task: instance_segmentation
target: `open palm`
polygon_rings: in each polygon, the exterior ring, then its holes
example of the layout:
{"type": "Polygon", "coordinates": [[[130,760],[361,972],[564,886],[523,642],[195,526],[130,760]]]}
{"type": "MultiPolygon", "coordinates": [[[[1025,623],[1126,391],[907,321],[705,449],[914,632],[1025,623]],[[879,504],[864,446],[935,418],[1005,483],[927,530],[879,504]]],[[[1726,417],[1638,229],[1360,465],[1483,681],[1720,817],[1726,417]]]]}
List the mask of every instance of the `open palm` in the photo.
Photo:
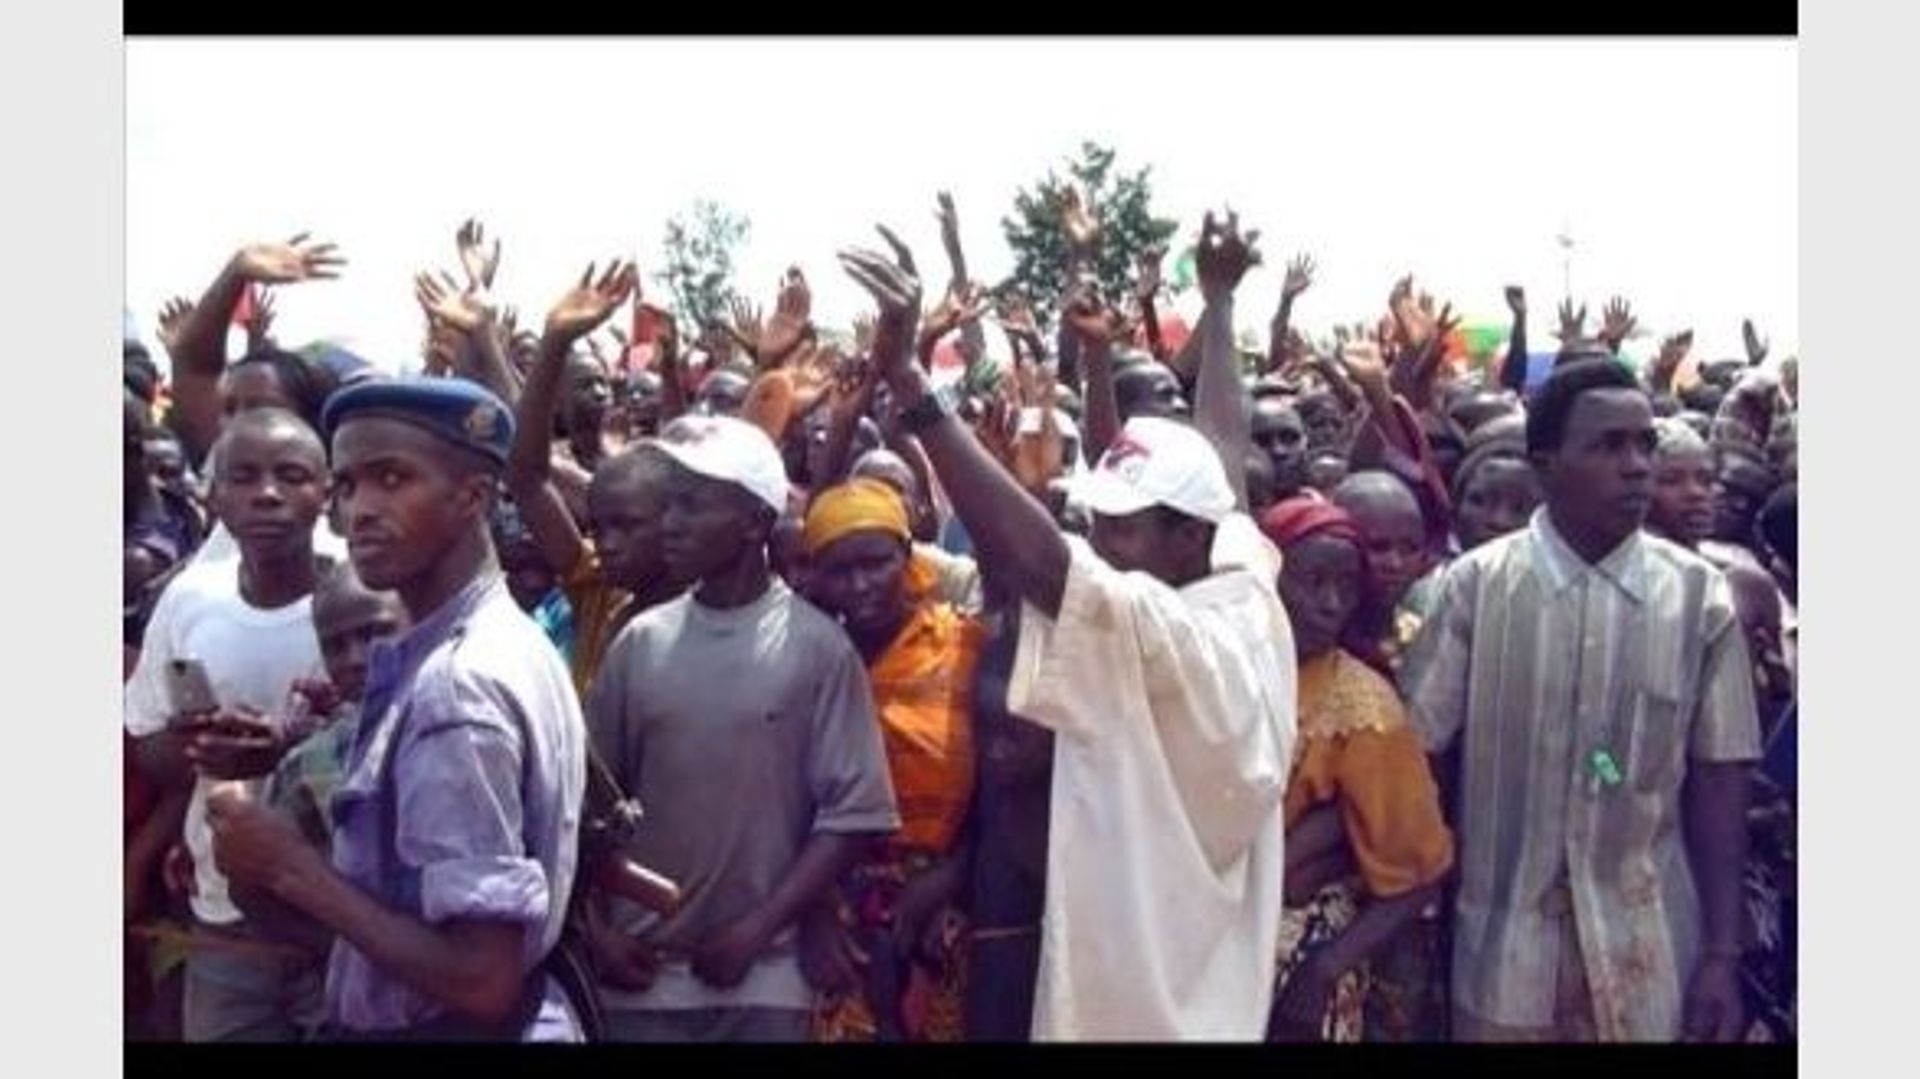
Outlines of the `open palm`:
{"type": "Polygon", "coordinates": [[[571,341],[591,332],[609,318],[611,314],[636,293],[638,286],[637,270],[633,264],[614,259],[597,281],[594,277],[594,266],[590,264],[578,285],[561,297],[549,311],[546,322],[546,335],[557,340],[571,341]]]}
{"type": "Polygon", "coordinates": [[[340,267],[345,265],[345,259],[338,255],[334,243],[309,243],[309,234],[301,233],[283,244],[268,243],[251,245],[242,249],[236,260],[236,268],[240,276],[247,280],[267,284],[282,284],[337,278],[340,267]]]}

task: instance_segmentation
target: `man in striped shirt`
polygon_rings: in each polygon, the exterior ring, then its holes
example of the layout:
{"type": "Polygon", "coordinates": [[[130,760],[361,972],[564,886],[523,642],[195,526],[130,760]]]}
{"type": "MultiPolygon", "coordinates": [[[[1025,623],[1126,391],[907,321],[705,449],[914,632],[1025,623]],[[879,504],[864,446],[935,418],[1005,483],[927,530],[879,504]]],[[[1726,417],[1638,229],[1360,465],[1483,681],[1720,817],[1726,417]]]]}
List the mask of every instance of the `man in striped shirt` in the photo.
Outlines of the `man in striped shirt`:
{"type": "Polygon", "coordinates": [[[1749,773],[1760,746],[1748,657],[1725,577],[1705,560],[1639,529],[1650,500],[1654,431],[1649,400],[1632,374],[1609,359],[1578,359],[1558,367],[1531,404],[1526,440],[1546,499],[1527,527],[1458,558],[1441,580],[1436,609],[1406,658],[1402,686],[1444,778],[1457,767],[1456,831],[1460,844],[1452,981],[1456,1040],[1727,1040],[1740,1029],[1736,971],[1749,773]]]}

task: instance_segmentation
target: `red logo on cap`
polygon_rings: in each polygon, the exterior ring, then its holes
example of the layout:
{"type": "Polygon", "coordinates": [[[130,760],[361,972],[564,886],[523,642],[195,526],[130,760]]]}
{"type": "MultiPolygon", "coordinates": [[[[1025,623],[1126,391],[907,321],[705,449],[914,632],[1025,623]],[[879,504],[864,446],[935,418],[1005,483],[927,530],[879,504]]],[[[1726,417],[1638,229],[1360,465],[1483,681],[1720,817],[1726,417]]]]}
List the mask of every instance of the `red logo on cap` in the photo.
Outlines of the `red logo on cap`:
{"type": "Polygon", "coordinates": [[[1145,459],[1152,456],[1152,452],[1148,447],[1122,433],[1108,448],[1103,458],[1102,467],[1108,470],[1117,470],[1122,463],[1131,458],[1145,459]]]}

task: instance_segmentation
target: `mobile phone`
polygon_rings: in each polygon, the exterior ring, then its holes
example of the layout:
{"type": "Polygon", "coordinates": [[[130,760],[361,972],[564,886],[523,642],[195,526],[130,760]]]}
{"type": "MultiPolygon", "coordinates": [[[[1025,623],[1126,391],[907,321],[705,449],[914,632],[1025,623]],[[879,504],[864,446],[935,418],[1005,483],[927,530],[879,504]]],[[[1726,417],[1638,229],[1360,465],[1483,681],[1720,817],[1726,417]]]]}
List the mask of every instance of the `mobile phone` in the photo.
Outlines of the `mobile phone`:
{"type": "Polygon", "coordinates": [[[212,712],[218,710],[218,702],[214,692],[211,679],[203,663],[196,658],[172,659],[167,666],[168,693],[176,723],[180,717],[212,712]]]}

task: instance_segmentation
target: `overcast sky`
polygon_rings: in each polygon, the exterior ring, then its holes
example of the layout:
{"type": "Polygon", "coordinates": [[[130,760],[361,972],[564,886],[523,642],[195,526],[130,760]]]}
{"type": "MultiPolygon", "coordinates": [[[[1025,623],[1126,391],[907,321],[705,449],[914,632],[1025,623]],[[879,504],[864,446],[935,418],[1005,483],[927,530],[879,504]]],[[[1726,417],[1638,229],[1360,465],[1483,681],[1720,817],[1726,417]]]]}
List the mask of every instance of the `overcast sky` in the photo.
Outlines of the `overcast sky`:
{"type": "Polygon", "coordinates": [[[838,246],[874,243],[873,221],[890,222],[930,265],[940,265],[933,192],[953,191],[974,275],[994,281],[1011,267],[999,224],[1018,188],[1061,166],[1084,137],[1116,147],[1122,166],[1152,165],[1156,210],[1192,236],[1205,209],[1230,203],[1262,235],[1268,263],[1238,293],[1238,321],[1263,326],[1277,297],[1279,266],[1298,249],[1316,255],[1320,277],[1295,314],[1308,330],[1379,314],[1393,279],[1404,272],[1478,321],[1505,322],[1502,284],[1525,284],[1542,341],[1562,289],[1561,229],[1572,228],[1572,288],[1596,313],[1607,296],[1623,292],[1656,334],[1694,326],[1701,356],[1738,355],[1740,318],[1753,315],[1783,356],[1797,346],[1797,48],[1791,41],[1613,40],[527,40],[128,40],[127,46],[127,303],[148,339],[159,304],[175,292],[196,296],[237,244],[306,230],[339,244],[352,263],[341,281],[290,288],[278,303],[283,343],[333,336],[388,365],[414,363],[420,329],[408,279],[426,264],[453,266],[453,229],[474,213],[507,243],[498,290],[531,320],[592,260],[637,253],[647,274],[659,269],[664,221],[703,196],[751,218],[739,283],[766,306],[782,267],[798,262],[814,286],[816,320],[842,327],[868,303],[831,257],[838,246]]]}

